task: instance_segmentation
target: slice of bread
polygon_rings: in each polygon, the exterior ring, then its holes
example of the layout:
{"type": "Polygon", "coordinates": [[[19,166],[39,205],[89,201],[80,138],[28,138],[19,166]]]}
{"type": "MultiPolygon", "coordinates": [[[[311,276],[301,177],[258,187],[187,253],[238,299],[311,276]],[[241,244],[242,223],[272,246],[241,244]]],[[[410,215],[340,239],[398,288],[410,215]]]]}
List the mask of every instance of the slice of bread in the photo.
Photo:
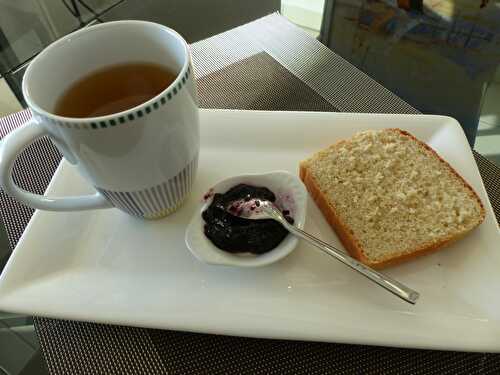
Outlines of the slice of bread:
{"type": "Polygon", "coordinates": [[[485,219],[485,210],[477,194],[452,167],[427,145],[405,131],[398,129],[386,129],[378,131],[364,131],[347,140],[341,141],[317,153],[300,164],[300,177],[323,214],[351,255],[365,264],[375,268],[382,268],[440,249],[465,235],[480,224],[485,219]]]}

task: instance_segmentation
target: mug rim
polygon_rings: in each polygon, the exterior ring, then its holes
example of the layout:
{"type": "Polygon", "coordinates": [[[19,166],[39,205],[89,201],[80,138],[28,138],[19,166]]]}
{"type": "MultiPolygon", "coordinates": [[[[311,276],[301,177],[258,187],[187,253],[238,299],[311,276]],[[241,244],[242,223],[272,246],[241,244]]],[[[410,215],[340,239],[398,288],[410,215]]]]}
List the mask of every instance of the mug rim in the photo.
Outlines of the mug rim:
{"type": "Polygon", "coordinates": [[[22,85],[22,90],[24,98],[29,108],[36,113],[60,122],[70,123],[97,122],[106,121],[121,116],[125,117],[141,108],[151,105],[171,89],[175,88],[189,69],[190,59],[190,51],[186,40],[176,31],[164,25],[153,22],[137,20],[122,20],[120,21],[113,21],[91,26],[78,30],[58,39],[45,48],[40,54],[35,57],[28,67],[23,78],[22,85]],[[123,111],[101,116],[87,117],[69,117],[57,115],[39,106],[30,95],[27,87],[29,78],[34,65],[45,56],[51,53],[52,49],[58,48],[69,39],[77,35],[86,33],[97,28],[102,28],[111,27],[117,24],[137,24],[157,27],[173,35],[176,39],[180,41],[184,49],[185,60],[175,79],[162,91],[147,101],[123,111]]]}

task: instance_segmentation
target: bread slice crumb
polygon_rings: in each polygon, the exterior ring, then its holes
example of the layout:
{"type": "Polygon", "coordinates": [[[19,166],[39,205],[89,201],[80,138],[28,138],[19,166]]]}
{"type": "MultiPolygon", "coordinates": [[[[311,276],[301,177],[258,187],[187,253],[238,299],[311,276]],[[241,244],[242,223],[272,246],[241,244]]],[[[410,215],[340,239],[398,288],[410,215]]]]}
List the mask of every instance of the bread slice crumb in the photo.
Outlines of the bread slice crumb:
{"type": "Polygon", "coordinates": [[[358,133],[348,140],[341,141],[317,153],[300,164],[300,176],[316,203],[351,255],[369,266],[381,268],[437,250],[462,237],[484,221],[485,210],[478,196],[459,174],[431,148],[407,132],[399,129],[385,129],[377,131],[370,130],[358,133]]]}

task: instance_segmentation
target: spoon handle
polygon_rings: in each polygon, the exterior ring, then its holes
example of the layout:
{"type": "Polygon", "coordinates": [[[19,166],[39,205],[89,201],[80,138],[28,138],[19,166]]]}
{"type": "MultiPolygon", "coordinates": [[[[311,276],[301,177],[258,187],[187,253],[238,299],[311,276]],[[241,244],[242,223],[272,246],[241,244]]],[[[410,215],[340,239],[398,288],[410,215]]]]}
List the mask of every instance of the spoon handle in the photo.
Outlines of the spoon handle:
{"type": "Polygon", "coordinates": [[[419,293],[415,291],[395,280],[366,266],[352,257],[315,237],[308,233],[295,227],[295,226],[286,223],[285,228],[293,234],[307,241],[329,255],[339,260],[353,269],[359,272],[372,281],[409,303],[415,304],[419,297],[419,293]]]}

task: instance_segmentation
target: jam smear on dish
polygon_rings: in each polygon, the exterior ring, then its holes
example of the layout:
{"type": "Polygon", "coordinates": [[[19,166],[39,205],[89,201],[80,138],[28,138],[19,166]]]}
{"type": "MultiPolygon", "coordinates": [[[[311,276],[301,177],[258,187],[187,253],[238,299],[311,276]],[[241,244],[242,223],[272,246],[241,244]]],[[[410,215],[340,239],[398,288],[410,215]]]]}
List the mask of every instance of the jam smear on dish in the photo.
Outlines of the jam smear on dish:
{"type": "MultiPolygon", "coordinates": [[[[262,219],[254,220],[236,216],[237,212],[230,213],[226,210],[235,210],[232,202],[241,201],[249,201],[256,198],[275,202],[276,198],[275,194],[265,187],[258,187],[245,184],[240,184],[233,187],[223,194],[218,193],[214,194],[212,202],[207,209],[202,212],[202,217],[205,221],[204,232],[214,245],[221,249],[231,253],[245,253],[262,254],[267,252],[278,246],[283,239],[288,235],[288,231],[277,221],[270,219],[262,219]]],[[[287,211],[285,216],[288,222],[293,223],[293,219],[289,215],[287,211]]]]}

